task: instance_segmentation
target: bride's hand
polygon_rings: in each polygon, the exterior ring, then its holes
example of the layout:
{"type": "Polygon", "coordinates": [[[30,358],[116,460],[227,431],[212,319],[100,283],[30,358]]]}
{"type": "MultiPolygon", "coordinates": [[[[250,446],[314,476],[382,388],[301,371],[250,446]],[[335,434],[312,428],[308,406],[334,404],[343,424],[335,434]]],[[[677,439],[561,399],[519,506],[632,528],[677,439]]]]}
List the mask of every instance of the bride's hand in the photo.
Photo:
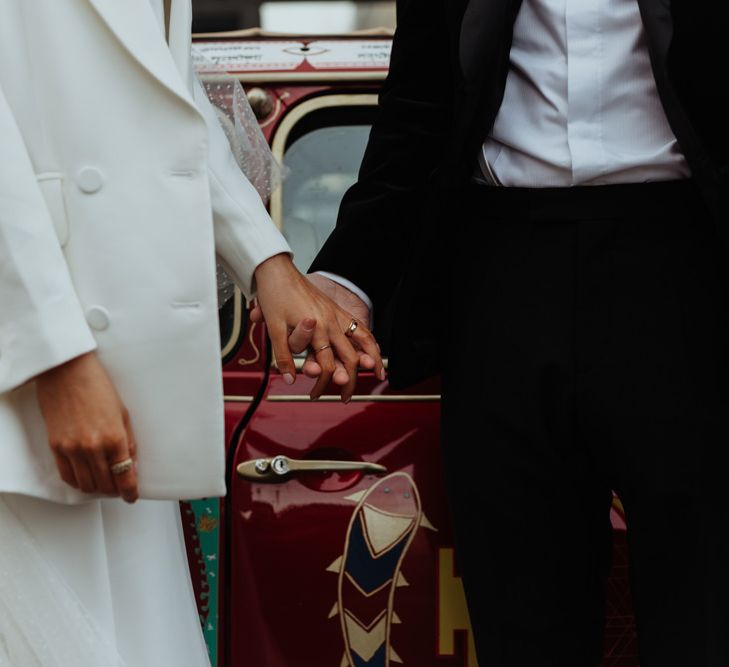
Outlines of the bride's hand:
{"type": "Polygon", "coordinates": [[[94,353],[87,353],[37,376],[36,381],[38,403],[45,422],[50,446],[54,455],[59,473],[64,482],[85,493],[120,496],[127,502],[135,502],[139,495],[135,463],[137,448],[128,413],[117,393],[109,377],[94,353]],[[113,473],[114,465],[124,463],[123,471],[113,473]]]}
{"type": "Polygon", "coordinates": [[[360,355],[353,342],[363,351],[374,359],[377,372],[385,372],[376,342],[370,331],[360,322],[350,339],[345,334],[353,319],[350,314],[338,306],[321,292],[296,269],[288,255],[282,254],[271,258],[260,265],[255,272],[258,294],[258,302],[267,325],[278,367],[288,385],[294,383],[296,374],[289,338],[292,332],[300,331],[305,324],[311,325],[307,331],[301,331],[301,338],[309,344],[322,371],[311,393],[313,399],[319,398],[332,378],[341,388],[342,401],[349,401],[354,392],[360,355]],[[342,363],[337,371],[335,358],[342,363]]]}

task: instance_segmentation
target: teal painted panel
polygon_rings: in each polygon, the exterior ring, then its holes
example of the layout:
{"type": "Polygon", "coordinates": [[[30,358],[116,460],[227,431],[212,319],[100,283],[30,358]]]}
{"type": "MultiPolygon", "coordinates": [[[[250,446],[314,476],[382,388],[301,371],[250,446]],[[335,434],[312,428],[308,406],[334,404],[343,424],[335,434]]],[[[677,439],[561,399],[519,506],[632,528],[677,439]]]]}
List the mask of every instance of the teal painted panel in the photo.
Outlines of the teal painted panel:
{"type": "Polygon", "coordinates": [[[220,498],[212,498],[183,502],[181,506],[193,582],[201,625],[212,665],[216,667],[218,658],[218,632],[219,624],[218,611],[219,589],[220,498]]]}

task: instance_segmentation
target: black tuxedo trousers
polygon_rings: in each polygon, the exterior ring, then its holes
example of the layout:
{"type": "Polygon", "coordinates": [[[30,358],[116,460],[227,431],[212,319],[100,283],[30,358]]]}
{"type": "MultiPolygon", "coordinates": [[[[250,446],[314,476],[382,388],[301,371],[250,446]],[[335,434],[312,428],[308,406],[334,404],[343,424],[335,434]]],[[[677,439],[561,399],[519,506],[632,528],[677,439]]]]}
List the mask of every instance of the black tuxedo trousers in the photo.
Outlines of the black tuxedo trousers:
{"type": "Polygon", "coordinates": [[[452,225],[450,277],[453,312],[450,338],[445,340],[443,410],[444,456],[462,569],[481,667],[592,667],[601,663],[605,587],[610,565],[611,535],[609,516],[613,489],[626,509],[632,586],[643,667],[727,667],[729,661],[729,323],[725,248],[717,241],[714,223],[693,183],[687,182],[548,190],[470,186],[452,225]]]}

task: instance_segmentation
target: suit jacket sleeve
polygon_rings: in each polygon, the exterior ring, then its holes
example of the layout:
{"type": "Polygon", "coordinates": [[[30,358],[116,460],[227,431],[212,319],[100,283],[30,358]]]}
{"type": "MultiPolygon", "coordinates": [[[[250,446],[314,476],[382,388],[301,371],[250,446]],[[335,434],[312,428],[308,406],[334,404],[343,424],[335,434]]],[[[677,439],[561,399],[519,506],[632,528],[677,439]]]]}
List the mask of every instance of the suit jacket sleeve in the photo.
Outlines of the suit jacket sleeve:
{"type": "Polygon", "coordinates": [[[346,193],[341,205],[336,227],[312,265],[310,271],[323,271],[343,276],[370,296],[377,309],[388,301],[399,281],[412,236],[417,230],[421,198],[429,178],[441,159],[450,123],[452,78],[443,0],[398,0],[398,27],[394,40],[389,74],[380,95],[378,117],[373,126],[357,183],[346,193]]]}
{"type": "Polygon", "coordinates": [[[38,374],[94,349],[96,344],[87,324],[72,281],[50,213],[45,202],[23,140],[6,97],[0,87],[0,235],[0,394],[14,389],[38,374]]]}
{"type": "Polygon", "coordinates": [[[208,126],[209,144],[209,175],[215,232],[216,251],[231,277],[249,299],[255,296],[254,270],[265,260],[280,253],[291,253],[291,249],[271,219],[258,193],[245,176],[236,162],[227,139],[220,125],[215,111],[199,82],[194,80],[194,95],[196,104],[202,113],[208,126]]]}

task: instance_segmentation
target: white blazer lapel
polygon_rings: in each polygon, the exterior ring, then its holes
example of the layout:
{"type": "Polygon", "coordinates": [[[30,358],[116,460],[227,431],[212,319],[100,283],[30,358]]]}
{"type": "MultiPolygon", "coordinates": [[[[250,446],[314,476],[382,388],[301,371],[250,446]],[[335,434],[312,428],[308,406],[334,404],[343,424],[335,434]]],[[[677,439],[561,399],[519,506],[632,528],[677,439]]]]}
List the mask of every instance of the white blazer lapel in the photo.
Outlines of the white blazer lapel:
{"type": "Polygon", "coordinates": [[[134,58],[151,74],[188,104],[195,106],[190,90],[187,74],[181,76],[181,72],[189,70],[189,53],[185,65],[185,70],[177,69],[183,64],[179,60],[183,39],[188,52],[190,48],[190,24],[183,28],[186,13],[189,20],[190,6],[189,0],[177,0],[173,2],[170,35],[175,40],[174,59],[154,18],[151,6],[146,6],[147,0],[136,0],[132,2],[124,0],[87,0],[96,11],[112,33],[134,58]]]}
{"type": "Polygon", "coordinates": [[[191,39],[192,11],[191,0],[171,0],[169,23],[169,33],[168,40],[173,59],[189,90],[193,90],[193,73],[191,57],[191,39]]]}

